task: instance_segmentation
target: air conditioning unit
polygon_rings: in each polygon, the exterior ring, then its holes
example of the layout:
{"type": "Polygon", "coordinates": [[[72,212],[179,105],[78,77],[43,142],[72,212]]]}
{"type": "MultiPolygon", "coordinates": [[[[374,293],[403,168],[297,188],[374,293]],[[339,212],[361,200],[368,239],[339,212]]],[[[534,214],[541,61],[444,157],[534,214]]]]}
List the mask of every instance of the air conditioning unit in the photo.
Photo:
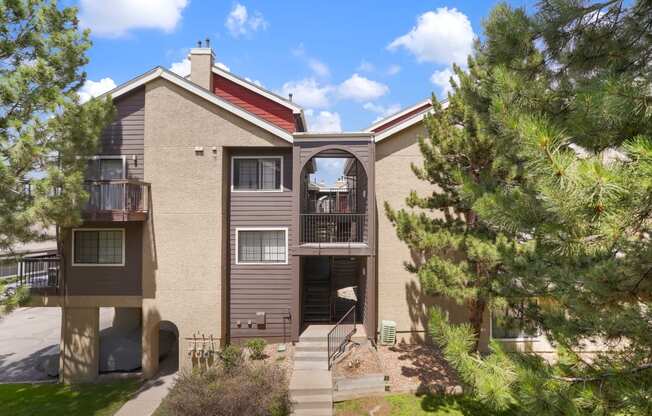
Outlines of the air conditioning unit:
{"type": "Polygon", "coordinates": [[[391,345],[395,344],[396,338],[396,324],[394,321],[386,320],[381,320],[380,337],[380,343],[383,345],[391,345]]]}

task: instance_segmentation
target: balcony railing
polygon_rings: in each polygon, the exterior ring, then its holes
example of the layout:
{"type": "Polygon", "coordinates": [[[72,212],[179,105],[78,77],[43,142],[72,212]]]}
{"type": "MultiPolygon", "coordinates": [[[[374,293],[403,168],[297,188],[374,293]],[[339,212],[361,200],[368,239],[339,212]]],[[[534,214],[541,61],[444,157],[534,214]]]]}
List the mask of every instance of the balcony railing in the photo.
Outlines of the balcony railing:
{"type": "Polygon", "coordinates": [[[149,210],[149,195],[150,185],[144,182],[132,180],[113,180],[109,181],[89,181],[85,183],[85,189],[89,194],[89,199],[83,210],[85,219],[102,219],[123,221],[132,220],[144,220],[149,210]]]}
{"type": "Polygon", "coordinates": [[[48,257],[46,258],[26,258],[18,261],[18,277],[16,282],[18,286],[25,286],[33,288],[54,288],[58,287],[60,278],[60,258],[56,257],[48,257]]]}
{"type": "Polygon", "coordinates": [[[341,213],[323,214],[301,214],[301,239],[300,243],[362,243],[366,242],[367,221],[367,214],[363,213],[341,213]]]}

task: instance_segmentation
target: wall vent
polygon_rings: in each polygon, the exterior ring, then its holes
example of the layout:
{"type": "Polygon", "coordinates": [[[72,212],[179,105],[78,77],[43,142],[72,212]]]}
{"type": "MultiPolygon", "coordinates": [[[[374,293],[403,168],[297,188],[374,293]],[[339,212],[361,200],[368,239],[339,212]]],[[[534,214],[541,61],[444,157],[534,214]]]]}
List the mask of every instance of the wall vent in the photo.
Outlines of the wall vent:
{"type": "Polygon", "coordinates": [[[396,322],[387,320],[381,320],[381,326],[380,343],[383,345],[391,345],[395,344],[396,338],[396,322]]]}

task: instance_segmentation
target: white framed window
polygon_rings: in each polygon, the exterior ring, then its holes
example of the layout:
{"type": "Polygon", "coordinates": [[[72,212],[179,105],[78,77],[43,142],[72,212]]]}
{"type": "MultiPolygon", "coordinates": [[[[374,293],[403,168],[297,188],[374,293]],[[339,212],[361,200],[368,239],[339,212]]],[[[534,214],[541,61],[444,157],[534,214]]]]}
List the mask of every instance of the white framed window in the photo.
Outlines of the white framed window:
{"type": "Polygon", "coordinates": [[[86,228],[81,228],[72,230],[72,248],[73,266],[125,266],[125,230],[121,228],[108,228],[104,229],[86,228]]]}
{"type": "Polygon", "coordinates": [[[235,233],[236,264],[288,264],[288,228],[236,228],[235,233]]]}
{"type": "Polygon", "coordinates": [[[88,158],[86,177],[87,180],[94,181],[98,181],[121,180],[126,178],[126,155],[97,155],[88,158]]]}
{"type": "Polygon", "coordinates": [[[283,157],[279,156],[233,156],[231,166],[231,190],[235,192],[281,192],[283,180],[283,157]]]}
{"type": "Polygon", "coordinates": [[[523,302],[515,307],[506,307],[491,312],[490,329],[491,338],[501,341],[535,341],[539,339],[541,335],[540,328],[534,323],[527,320],[524,315],[524,309],[527,302],[523,302]]]}

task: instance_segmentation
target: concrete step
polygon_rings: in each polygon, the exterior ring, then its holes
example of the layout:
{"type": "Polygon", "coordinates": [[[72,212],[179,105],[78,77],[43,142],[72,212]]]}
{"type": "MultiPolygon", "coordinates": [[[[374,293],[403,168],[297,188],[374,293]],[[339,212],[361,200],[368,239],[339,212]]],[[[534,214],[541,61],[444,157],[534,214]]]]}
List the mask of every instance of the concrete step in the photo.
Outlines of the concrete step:
{"type": "Polygon", "coordinates": [[[327,343],[327,336],[325,335],[301,335],[299,339],[299,342],[318,342],[327,343]]]}
{"type": "Polygon", "coordinates": [[[292,415],[297,416],[332,416],[333,414],[332,408],[330,409],[303,409],[297,410],[292,413],[292,415]]]}
{"type": "Polygon", "coordinates": [[[295,362],[308,361],[315,361],[320,362],[328,360],[328,356],[326,352],[320,351],[297,351],[294,355],[295,362]]]}
{"type": "Polygon", "coordinates": [[[294,366],[295,370],[328,370],[328,361],[295,361],[294,366]]]}
{"type": "Polygon", "coordinates": [[[293,409],[295,410],[314,409],[332,409],[332,394],[320,394],[318,395],[304,395],[300,396],[292,397],[293,409]]]}
{"type": "Polygon", "coordinates": [[[303,370],[295,368],[295,370],[292,375],[289,385],[289,390],[292,397],[296,397],[304,395],[309,395],[332,394],[332,378],[331,373],[327,370],[303,370]]]}
{"type": "Polygon", "coordinates": [[[328,345],[327,342],[298,342],[295,347],[295,352],[310,351],[318,351],[323,352],[327,355],[327,349],[328,345]]]}

